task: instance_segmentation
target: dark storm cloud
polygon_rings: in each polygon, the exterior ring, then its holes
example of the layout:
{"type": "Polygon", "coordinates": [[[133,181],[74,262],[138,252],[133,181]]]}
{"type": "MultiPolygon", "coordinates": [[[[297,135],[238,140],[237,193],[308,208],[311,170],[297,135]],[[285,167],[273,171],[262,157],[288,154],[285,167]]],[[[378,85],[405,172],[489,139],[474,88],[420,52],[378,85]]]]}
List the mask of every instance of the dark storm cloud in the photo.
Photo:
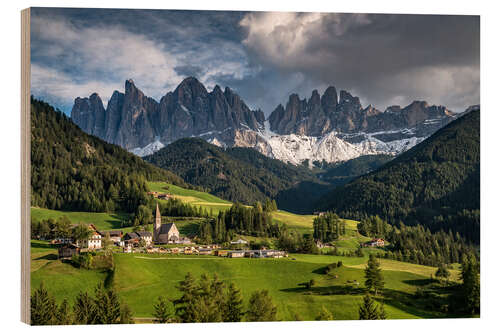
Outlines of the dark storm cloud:
{"type": "Polygon", "coordinates": [[[340,88],[352,90],[361,96],[365,104],[372,103],[381,109],[394,102],[410,103],[412,99],[428,99],[431,103],[446,104],[460,111],[469,104],[479,103],[479,18],[472,16],[400,15],[328,14],[290,14],[277,23],[271,14],[250,14],[243,23],[248,32],[245,43],[252,62],[276,69],[284,73],[302,73],[304,77],[316,82],[318,86],[333,84],[340,88]]]}
{"type": "Polygon", "coordinates": [[[280,103],[286,103],[289,93],[298,92],[302,98],[309,97],[314,88],[321,92],[329,85],[348,90],[360,96],[364,105],[371,103],[382,109],[391,104],[407,104],[416,99],[427,100],[431,103],[446,105],[457,111],[479,102],[479,17],[468,16],[392,15],[245,12],[82,9],[35,8],[32,13],[32,88],[34,93],[68,112],[75,97],[88,95],[96,91],[106,100],[115,89],[122,90],[124,79],[132,78],[145,93],[158,99],[178,84],[185,76],[197,76],[210,90],[216,84],[230,87],[238,92],[252,108],[261,108],[267,115],[280,103]]]}

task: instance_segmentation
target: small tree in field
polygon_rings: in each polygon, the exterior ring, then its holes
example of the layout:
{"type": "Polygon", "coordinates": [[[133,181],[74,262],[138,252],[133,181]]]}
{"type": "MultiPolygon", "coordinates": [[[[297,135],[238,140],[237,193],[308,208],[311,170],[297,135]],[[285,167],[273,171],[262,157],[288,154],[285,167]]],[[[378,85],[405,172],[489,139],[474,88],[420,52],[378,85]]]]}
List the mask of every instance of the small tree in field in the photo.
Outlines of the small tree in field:
{"type": "Polygon", "coordinates": [[[369,295],[370,294],[366,294],[363,299],[363,302],[359,309],[359,319],[362,320],[374,320],[378,319],[378,311],[377,307],[372,299],[369,295]]]}
{"type": "Polygon", "coordinates": [[[271,297],[269,294],[268,290],[261,290],[253,293],[250,298],[248,311],[247,312],[247,317],[248,321],[254,322],[259,321],[275,321],[277,320],[276,316],[277,310],[276,306],[274,305],[271,297]]]}
{"type": "Polygon", "coordinates": [[[370,254],[369,260],[365,269],[365,285],[368,291],[374,290],[376,296],[379,290],[383,289],[384,285],[383,275],[381,271],[379,262],[373,254],[370,254]]]}
{"type": "Polygon", "coordinates": [[[450,273],[446,267],[443,263],[441,263],[438,268],[435,274],[436,277],[439,278],[444,279],[448,279],[450,275],[450,273]]]}
{"type": "Polygon", "coordinates": [[[327,321],[332,320],[334,319],[332,314],[323,306],[322,307],[321,311],[319,314],[315,319],[315,320],[320,321],[327,321]]]}

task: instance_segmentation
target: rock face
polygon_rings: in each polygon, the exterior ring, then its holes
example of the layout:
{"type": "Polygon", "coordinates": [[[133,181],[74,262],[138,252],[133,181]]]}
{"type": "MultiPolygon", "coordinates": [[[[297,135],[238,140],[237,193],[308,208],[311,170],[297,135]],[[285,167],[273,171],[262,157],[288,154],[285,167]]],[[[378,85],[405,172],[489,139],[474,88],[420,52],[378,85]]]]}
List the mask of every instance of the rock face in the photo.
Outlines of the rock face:
{"type": "Polygon", "coordinates": [[[210,134],[221,134],[225,131],[232,131],[240,129],[257,130],[262,129],[265,118],[263,112],[250,110],[240,97],[227,87],[223,92],[218,85],[210,93],[196,78],[190,77],[184,80],[173,92],[169,92],[158,102],[151,98],[144,95],[142,91],[137,88],[132,80],[126,80],[125,85],[125,94],[115,91],[109,101],[105,111],[101,100],[97,94],[93,94],[88,98],[76,98],[71,114],[72,120],[87,133],[95,135],[107,141],[131,150],[135,148],[145,147],[154,142],[158,141],[165,144],[184,137],[199,136],[210,134]]]}
{"type": "MultiPolygon", "coordinates": [[[[370,105],[363,109],[358,97],[353,96],[348,92],[341,89],[338,101],[335,87],[328,87],[321,98],[315,89],[309,99],[301,100],[297,94],[291,94],[285,108],[280,104],[269,116],[270,128],[273,132],[284,135],[293,134],[311,136],[322,136],[332,131],[343,133],[372,133],[386,131],[391,131],[414,127],[430,119],[445,119],[446,123],[453,119],[453,113],[442,106],[429,106],[426,102],[416,101],[404,108],[397,106],[392,106],[381,112],[370,105]]],[[[437,129],[430,128],[429,133],[437,129]]]]}
{"type": "Polygon", "coordinates": [[[221,147],[251,147],[265,155],[295,164],[300,164],[307,160],[332,163],[347,160],[369,154],[398,154],[414,146],[458,116],[442,106],[431,106],[423,101],[416,101],[405,107],[390,106],[383,113],[370,105],[363,108],[359,98],[342,89],[338,94],[335,86],[328,87],[321,96],[317,90],[313,91],[309,99],[300,99],[299,94],[291,94],[286,105],[279,104],[266,120],[263,111],[251,110],[237,94],[227,87],[223,90],[217,85],[210,93],[196,78],[188,77],[182,81],[176,89],[162,97],[159,102],[147,96],[128,79],[125,83],[125,94],[115,90],[105,109],[99,96],[95,93],[87,98],[76,98],[71,114],[73,121],[85,131],[112,143],[117,144],[140,156],[149,155],[178,139],[196,136],[221,147]]]}

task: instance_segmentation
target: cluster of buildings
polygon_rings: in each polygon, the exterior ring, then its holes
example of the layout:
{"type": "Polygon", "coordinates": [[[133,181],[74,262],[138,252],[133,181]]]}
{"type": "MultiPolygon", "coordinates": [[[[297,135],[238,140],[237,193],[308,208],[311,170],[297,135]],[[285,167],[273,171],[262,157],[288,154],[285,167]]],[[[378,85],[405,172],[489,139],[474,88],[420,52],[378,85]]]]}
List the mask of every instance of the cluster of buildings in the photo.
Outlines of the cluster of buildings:
{"type": "MultiPolygon", "coordinates": [[[[178,229],[174,223],[170,223],[162,224],[160,211],[157,204],[153,232],[145,231],[136,231],[123,234],[121,230],[100,231],[92,224],[88,225],[91,233],[89,238],[75,245],[71,239],[56,241],[64,246],[59,248],[59,258],[67,258],[80,253],[80,248],[85,248],[91,250],[98,250],[102,248],[104,240],[109,234],[109,239],[117,246],[122,247],[125,253],[139,252],[156,253],[188,254],[201,255],[210,255],[233,258],[241,257],[256,258],[279,258],[288,256],[285,251],[273,250],[222,250],[219,245],[215,245],[195,246],[189,238],[185,237],[181,237],[178,229]],[[184,246],[172,247],[161,247],[162,244],[169,245],[176,244],[184,246]],[[161,246],[154,247],[154,243],[161,246]]],[[[239,239],[231,242],[231,245],[245,245],[249,243],[243,239],[239,239]]]]}
{"type": "MultiPolygon", "coordinates": [[[[230,250],[222,249],[217,245],[210,245],[208,246],[192,246],[168,248],[154,247],[146,249],[147,253],[179,254],[194,255],[208,255],[220,257],[237,258],[281,258],[289,256],[285,251],[269,249],[261,250],[230,250]]],[[[127,249],[126,252],[133,252],[133,249],[127,249]]]]}

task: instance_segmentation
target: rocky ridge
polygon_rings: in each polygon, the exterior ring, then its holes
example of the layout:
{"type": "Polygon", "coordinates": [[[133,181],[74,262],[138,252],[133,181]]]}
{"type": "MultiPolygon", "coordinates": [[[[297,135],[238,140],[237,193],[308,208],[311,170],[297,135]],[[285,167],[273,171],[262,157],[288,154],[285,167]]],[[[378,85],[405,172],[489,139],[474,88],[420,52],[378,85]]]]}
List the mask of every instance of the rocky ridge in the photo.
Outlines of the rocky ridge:
{"type": "Polygon", "coordinates": [[[85,131],[112,143],[117,144],[140,156],[149,155],[178,139],[188,137],[199,137],[215,145],[223,147],[251,147],[267,156],[295,164],[318,161],[324,161],[329,163],[343,161],[365,155],[378,154],[398,154],[414,146],[458,116],[443,106],[430,105],[424,101],[416,101],[405,107],[390,106],[383,112],[370,105],[363,109],[359,98],[342,89],[338,95],[335,87],[328,87],[321,96],[317,90],[313,91],[309,99],[302,99],[296,94],[291,94],[286,105],[279,104],[266,120],[262,110],[251,110],[240,97],[228,87],[223,90],[217,85],[210,93],[196,78],[188,77],[182,81],[176,89],[162,97],[159,102],[144,95],[130,79],[125,82],[125,93],[114,91],[105,109],[99,96],[95,93],[87,98],[76,98],[71,114],[73,121],[85,131]]]}

